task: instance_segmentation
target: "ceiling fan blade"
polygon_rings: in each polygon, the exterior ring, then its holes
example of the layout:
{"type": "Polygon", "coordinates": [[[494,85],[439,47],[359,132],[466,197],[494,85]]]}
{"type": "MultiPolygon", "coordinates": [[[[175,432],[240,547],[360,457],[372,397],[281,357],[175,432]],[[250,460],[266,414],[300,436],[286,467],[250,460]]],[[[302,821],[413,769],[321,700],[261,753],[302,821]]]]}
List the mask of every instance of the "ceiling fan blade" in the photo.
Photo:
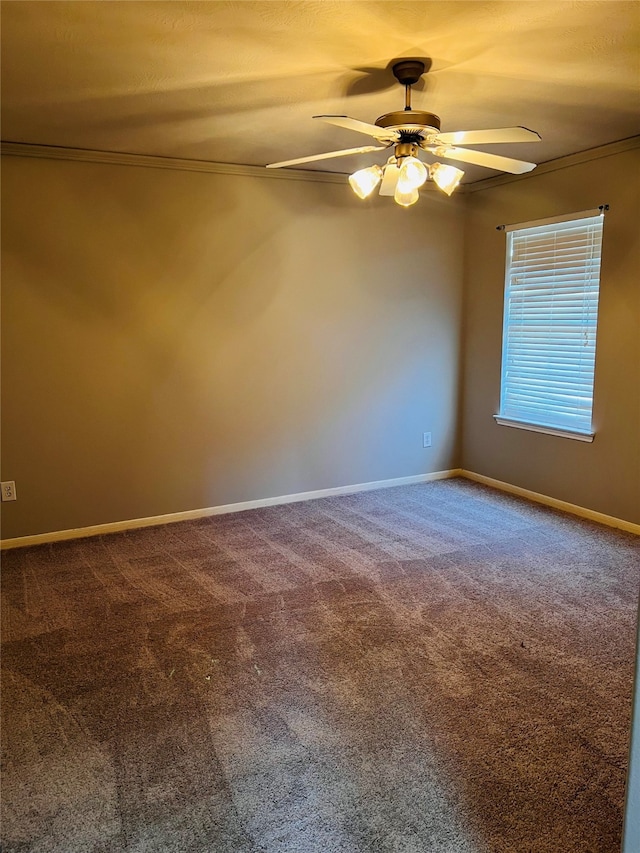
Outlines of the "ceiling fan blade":
{"type": "Polygon", "coordinates": [[[454,147],[436,147],[424,146],[426,150],[440,157],[478,165],[514,174],[521,174],[533,170],[537,164],[493,154],[454,147]]]}
{"type": "Polygon", "coordinates": [[[399,137],[398,132],[391,132],[387,129],[370,124],[345,116],[319,115],[321,116],[313,116],[314,119],[318,119],[337,126],[367,134],[381,141],[396,141],[399,137]]]}
{"type": "Polygon", "coordinates": [[[458,131],[438,134],[434,142],[449,145],[473,145],[503,143],[537,142],[542,140],[537,132],[519,126],[513,127],[472,131],[458,131]]]}
{"type": "Polygon", "coordinates": [[[385,150],[384,147],[373,145],[359,147],[323,153],[270,164],[267,165],[266,168],[279,168],[317,161],[321,160],[350,155],[385,150]]]}

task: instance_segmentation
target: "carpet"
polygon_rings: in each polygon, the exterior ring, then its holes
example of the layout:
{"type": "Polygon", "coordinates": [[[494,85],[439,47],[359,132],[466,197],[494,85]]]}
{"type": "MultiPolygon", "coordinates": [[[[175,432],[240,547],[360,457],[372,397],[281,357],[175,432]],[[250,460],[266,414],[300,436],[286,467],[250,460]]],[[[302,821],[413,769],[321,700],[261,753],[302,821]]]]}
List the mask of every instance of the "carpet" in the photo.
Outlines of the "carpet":
{"type": "Polygon", "coordinates": [[[632,687],[636,608],[640,571],[640,539],[460,480],[449,480],[305,502],[6,552],[2,572],[3,853],[537,853],[616,853],[620,844],[632,687]]]}

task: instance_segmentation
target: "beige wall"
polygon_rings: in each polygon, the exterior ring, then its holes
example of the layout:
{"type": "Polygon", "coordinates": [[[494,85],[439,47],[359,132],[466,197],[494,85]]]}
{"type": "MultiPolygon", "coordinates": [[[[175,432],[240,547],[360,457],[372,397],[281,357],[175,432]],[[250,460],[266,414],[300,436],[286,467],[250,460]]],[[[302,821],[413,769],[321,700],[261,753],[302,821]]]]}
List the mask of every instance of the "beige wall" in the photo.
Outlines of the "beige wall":
{"type": "Polygon", "coordinates": [[[640,170],[640,153],[637,149],[571,167],[469,194],[465,245],[465,283],[463,425],[463,468],[619,518],[640,524],[640,248],[638,178],[640,170]],[[603,203],[611,205],[604,227],[593,417],[597,436],[592,444],[497,425],[492,418],[499,406],[505,236],[494,228],[500,223],[514,223],[594,208],[603,203]]]}
{"type": "Polygon", "coordinates": [[[3,504],[3,538],[7,538],[446,469],[458,463],[456,444],[463,242],[462,201],[425,193],[419,208],[403,210],[389,200],[360,203],[344,185],[185,172],[5,156],[3,160],[3,433],[2,478],[16,480],[18,502],[3,504]],[[425,429],[433,433],[433,448],[421,448],[425,429]]]}
{"type": "Polygon", "coordinates": [[[381,199],[363,205],[342,185],[3,156],[3,422],[2,479],[16,479],[19,501],[2,505],[4,538],[32,534],[464,466],[469,470],[631,521],[640,522],[640,307],[637,180],[639,152],[635,150],[454,198],[425,193],[419,207],[406,211],[381,199]],[[612,205],[605,222],[594,414],[597,436],[592,444],[497,426],[492,417],[498,408],[505,239],[494,226],[594,207],[604,202],[612,205]],[[463,245],[465,249],[465,314],[461,319],[463,245]],[[433,449],[421,448],[422,431],[433,432],[433,449]],[[461,328],[465,363],[458,360],[461,328]],[[462,425],[462,455],[455,439],[462,425]],[[468,207],[464,236],[462,202],[468,207]]]}

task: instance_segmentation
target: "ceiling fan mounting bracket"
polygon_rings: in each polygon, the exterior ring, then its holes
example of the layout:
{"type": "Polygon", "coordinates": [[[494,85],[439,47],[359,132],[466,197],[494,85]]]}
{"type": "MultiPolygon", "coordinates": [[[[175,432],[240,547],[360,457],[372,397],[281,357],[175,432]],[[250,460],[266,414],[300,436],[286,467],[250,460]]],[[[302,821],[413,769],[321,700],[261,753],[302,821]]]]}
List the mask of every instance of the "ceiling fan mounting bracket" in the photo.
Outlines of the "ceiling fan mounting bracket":
{"type": "Polygon", "coordinates": [[[393,64],[392,69],[394,75],[400,84],[406,86],[410,86],[415,84],[425,72],[425,64],[422,60],[407,59],[401,60],[393,64]]]}

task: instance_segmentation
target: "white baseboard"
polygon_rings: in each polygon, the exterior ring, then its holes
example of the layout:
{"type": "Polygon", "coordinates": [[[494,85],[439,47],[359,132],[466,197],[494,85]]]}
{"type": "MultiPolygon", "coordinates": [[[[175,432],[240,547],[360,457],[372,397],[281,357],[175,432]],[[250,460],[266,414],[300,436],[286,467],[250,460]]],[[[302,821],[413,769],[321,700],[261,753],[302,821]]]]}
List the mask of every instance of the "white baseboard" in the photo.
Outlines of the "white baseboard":
{"type": "Polygon", "coordinates": [[[7,539],[0,541],[0,549],[3,550],[100,535],[189,520],[265,507],[333,496],[350,494],[384,488],[421,483],[460,476],[461,468],[442,471],[330,488],[211,507],[150,517],[134,519],[7,539]]]}
{"type": "Polygon", "coordinates": [[[460,473],[465,478],[493,488],[549,506],[592,521],[640,535],[640,524],[635,523],[611,516],[542,494],[483,475],[462,469],[460,473]]]}

